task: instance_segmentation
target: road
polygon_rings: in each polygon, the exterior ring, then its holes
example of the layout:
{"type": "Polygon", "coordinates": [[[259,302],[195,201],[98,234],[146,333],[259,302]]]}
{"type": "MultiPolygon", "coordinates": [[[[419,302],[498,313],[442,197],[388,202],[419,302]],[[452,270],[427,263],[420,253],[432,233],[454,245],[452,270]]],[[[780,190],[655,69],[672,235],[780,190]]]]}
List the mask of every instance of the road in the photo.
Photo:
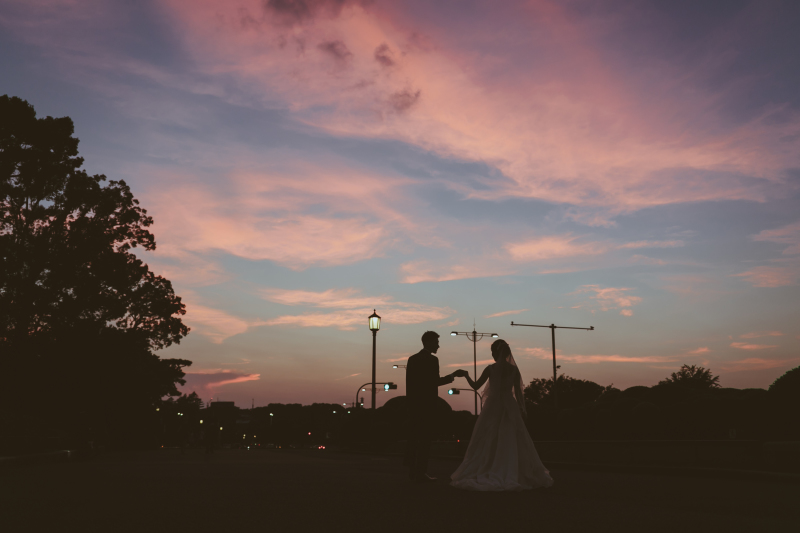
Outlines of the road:
{"type": "MultiPolygon", "coordinates": [[[[520,533],[547,531],[615,532],[624,531],[721,531],[800,532],[800,485],[760,481],[553,470],[553,488],[519,493],[473,493],[450,488],[446,481],[422,485],[409,483],[397,457],[361,455],[326,451],[272,450],[247,451],[225,450],[208,456],[194,449],[181,456],[176,449],[153,452],[110,453],[91,461],[17,466],[0,471],[0,517],[5,532],[28,531],[244,532],[365,531],[520,533]]],[[[444,480],[458,465],[453,460],[433,459],[430,471],[444,480]]]]}

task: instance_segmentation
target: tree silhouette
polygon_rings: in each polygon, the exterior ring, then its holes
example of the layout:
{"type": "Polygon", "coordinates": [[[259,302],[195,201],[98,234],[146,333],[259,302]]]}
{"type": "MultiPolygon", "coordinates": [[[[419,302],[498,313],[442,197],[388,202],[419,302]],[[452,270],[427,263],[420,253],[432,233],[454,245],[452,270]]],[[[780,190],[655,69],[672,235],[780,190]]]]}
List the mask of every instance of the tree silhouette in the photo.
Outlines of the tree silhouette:
{"type": "Polygon", "coordinates": [[[676,385],[684,388],[703,389],[719,388],[719,376],[712,376],[710,369],[706,369],[700,366],[690,365],[683,364],[678,372],[674,372],[664,380],[660,381],[658,385],[676,385]]]}
{"type": "MultiPolygon", "coordinates": [[[[598,399],[605,391],[614,390],[612,385],[604,387],[592,381],[577,379],[564,374],[558,376],[557,383],[559,406],[564,409],[575,408],[598,399]]],[[[553,378],[546,379],[542,378],[534,378],[523,392],[526,402],[535,407],[552,407],[553,403],[552,393],[553,389],[553,378]]]]}
{"type": "Polygon", "coordinates": [[[800,365],[786,372],[774,381],[769,388],[769,392],[774,395],[785,401],[800,405],[800,365]]]}
{"type": "Polygon", "coordinates": [[[148,266],[130,252],[134,247],[155,250],[155,238],[147,228],[153,223],[123,180],[106,182],[105,175],[88,175],[83,169],[71,118],[37,118],[34,108],[22,99],[0,95],[0,355],[6,379],[2,409],[18,421],[39,404],[58,406],[62,420],[78,417],[95,429],[106,414],[93,407],[113,390],[126,399],[126,414],[151,405],[166,394],[178,394],[174,383],[183,383],[181,367],[192,364],[188,360],[158,358],[151,352],[179,342],[189,331],[180,318],[185,309],[168,280],[151,272],[148,266]],[[38,385],[35,398],[29,398],[32,383],[38,385]]]}

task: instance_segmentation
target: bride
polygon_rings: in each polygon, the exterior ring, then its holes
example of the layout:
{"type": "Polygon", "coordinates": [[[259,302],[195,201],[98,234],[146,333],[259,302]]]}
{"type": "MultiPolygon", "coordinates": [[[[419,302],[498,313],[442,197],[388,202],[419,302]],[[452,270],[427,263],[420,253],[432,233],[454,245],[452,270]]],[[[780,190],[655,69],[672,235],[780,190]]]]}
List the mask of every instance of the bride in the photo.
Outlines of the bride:
{"type": "Polygon", "coordinates": [[[461,489],[481,491],[514,491],[552,486],[553,480],[541,461],[521,415],[525,413],[525,404],[522,392],[522,379],[508,344],[500,339],[492,344],[491,349],[495,363],[485,369],[476,383],[467,375],[470,386],[477,391],[488,379],[488,384],[483,393],[482,411],[478,418],[463,462],[451,476],[451,485],[461,489]]]}

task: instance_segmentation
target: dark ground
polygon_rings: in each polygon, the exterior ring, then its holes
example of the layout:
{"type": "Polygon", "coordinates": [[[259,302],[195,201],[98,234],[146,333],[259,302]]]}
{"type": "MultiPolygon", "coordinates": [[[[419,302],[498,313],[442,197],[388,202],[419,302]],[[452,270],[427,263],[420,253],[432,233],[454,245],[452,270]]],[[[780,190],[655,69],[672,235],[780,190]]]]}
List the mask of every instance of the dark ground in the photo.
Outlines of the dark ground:
{"type": "Polygon", "coordinates": [[[176,449],[154,452],[109,453],[90,461],[5,467],[0,472],[0,530],[5,532],[30,531],[244,532],[369,531],[517,533],[547,531],[576,531],[596,533],[607,531],[699,531],[800,532],[800,485],[761,481],[553,470],[555,485],[549,489],[512,493],[478,493],[455,490],[447,485],[447,476],[458,466],[455,460],[432,459],[431,473],[441,478],[437,484],[411,485],[396,457],[358,455],[326,451],[272,450],[247,451],[225,450],[208,456],[195,449],[182,456],[176,449]]]}

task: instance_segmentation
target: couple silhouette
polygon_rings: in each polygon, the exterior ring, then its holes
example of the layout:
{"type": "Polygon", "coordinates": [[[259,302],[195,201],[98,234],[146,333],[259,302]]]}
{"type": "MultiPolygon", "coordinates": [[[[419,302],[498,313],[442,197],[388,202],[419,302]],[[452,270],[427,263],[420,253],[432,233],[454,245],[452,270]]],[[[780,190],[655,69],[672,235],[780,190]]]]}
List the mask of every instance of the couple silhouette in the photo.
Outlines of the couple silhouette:
{"type": "Polygon", "coordinates": [[[408,467],[409,479],[420,483],[437,481],[427,473],[431,442],[437,423],[435,412],[439,386],[452,383],[456,377],[463,377],[475,391],[488,382],[483,394],[482,410],[477,420],[463,462],[451,476],[451,485],[461,489],[481,491],[498,491],[521,490],[552,486],[553,481],[540,459],[524,423],[525,406],[521,376],[508,344],[500,338],[490,346],[495,363],[486,367],[477,382],[472,380],[466,370],[460,369],[446,376],[440,376],[439,361],[435,355],[439,348],[439,335],[431,330],[422,335],[423,350],[408,358],[406,370],[406,392],[409,409],[409,431],[404,465],[408,467]]]}

